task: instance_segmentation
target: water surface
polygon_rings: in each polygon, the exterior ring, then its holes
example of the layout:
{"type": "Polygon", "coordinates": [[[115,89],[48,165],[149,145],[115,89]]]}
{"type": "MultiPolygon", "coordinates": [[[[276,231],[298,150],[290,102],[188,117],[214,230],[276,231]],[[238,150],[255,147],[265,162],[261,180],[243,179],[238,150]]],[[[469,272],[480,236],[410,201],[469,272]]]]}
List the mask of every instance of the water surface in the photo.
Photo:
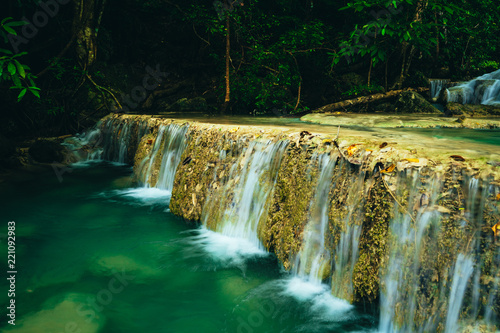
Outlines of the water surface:
{"type": "MultiPolygon", "coordinates": [[[[16,263],[17,267],[16,294],[16,327],[8,326],[6,316],[0,319],[0,332],[117,332],[354,332],[372,331],[377,325],[374,318],[342,300],[331,297],[327,286],[313,286],[282,271],[273,256],[238,241],[207,230],[188,225],[168,211],[169,191],[133,187],[130,178],[132,171],[130,167],[96,163],[67,169],[59,179],[52,170],[25,181],[0,184],[3,224],[6,231],[8,221],[16,221],[16,263]]],[[[1,255],[6,258],[5,235],[1,235],[1,255]]],[[[7,306],[6,293],[2,292],[0,306],[7,306]]],[[[4,279],[0,284],[1,290],[9,290],[4,279]]]]}

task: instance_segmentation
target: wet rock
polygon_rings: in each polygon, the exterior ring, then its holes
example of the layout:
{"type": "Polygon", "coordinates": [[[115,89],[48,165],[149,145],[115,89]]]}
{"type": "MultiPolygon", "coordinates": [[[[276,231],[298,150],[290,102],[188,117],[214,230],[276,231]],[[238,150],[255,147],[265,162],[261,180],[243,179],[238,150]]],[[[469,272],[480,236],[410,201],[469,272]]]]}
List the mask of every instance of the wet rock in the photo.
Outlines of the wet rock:
{"type": "Polygon", "coordinates": [[[464,116],[471,115],[471,116],[478,115],[482,116],[493,115],[500,115],[500,107],[488,105],[461,104],[456,102],[446,103],[445,110],[445,115],[449,116],[462,115],[466,115],[464,116]]]}
{"type": "Polygon", "coordinates": [[[434,113],[441,113],[438,109],[428,102],[424,97],[419,94],[415,92],[409,91],[405,91],[399,95],[394,105],[394,111],[397,113],[427,113],[425,114],[434,113]]]}
{"type": "Polygon", "coordinates": [[[205,111],[209,108],[205,99],[201,97],[196,97],[191,99],[185,98],[183,98],[178,100],[168,108],[169,110],[184,111],[205,111]]]}
{"type": "Polygon", "coordinates": [[[45,163],[50,163],[55,162],[62,163],[65,157],[64,151],[64,147],[60,144],[53,141],[47,140],[37,140],[29,149],[29,153],[32,158],[38,162],[45,163]]]}
{"type": "Polygon", "coordinates": [[[100,276],[111,276],[117,272],[126,272],[129,280],[132,281],[142,281],[147,278],[156,277],[162,272],[145,261],[139,261],[134,258],[121,255],[112,255],[110,256],[104,256],[97,259],[90,264],[90,269],[93,274],[100,276]]]}
{"type": "Polygon", "coordinates": [[[95,299],[95,295],[89,294],[69,293],[62,297],[57,296],[45,302],[41,310],[37,312],[16,319],[16,326],[8,325],[10,327],[2,329],[2,332],[30,333],[35,332],[57,333],[62,332],[78,332],[95,333],[99,332],[104,324],[105,319],[99,311],[95,311],[89,300],[95,299]]]}
{"type": "Polygon", "coordinates": [[[339,78],[344,87],[351,89],[351,88],[365,84],[365,80],[364,77],[358,74],[354,73],[348,73],[343,75],[339,78]]]}

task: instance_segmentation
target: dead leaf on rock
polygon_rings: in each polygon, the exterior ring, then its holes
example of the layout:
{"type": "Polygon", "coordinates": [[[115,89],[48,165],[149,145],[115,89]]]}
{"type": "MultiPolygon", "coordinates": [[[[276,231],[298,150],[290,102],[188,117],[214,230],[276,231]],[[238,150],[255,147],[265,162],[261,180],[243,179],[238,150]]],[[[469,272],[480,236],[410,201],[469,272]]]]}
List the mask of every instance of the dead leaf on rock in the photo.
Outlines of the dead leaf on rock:
{"type": "Polygon", "coordinates": [[[402,160],[407,161],[411,163],[419,163],[420,161],[419,159],[413,158],[406,158],[402,160]]]}
{"type": "Polygon", "coordinates": [[[461,157],[463,156],[457,155],[451,155],[450,158],[454,159],[456,161],[465,161],[465,158],[461,157]]]}
{"type": "Polygon", "coordinates": [[[390,173],[394,171],[396,166],[393,164],[390,165],[390,166],[382,170],[381,169],[381,173],[390,173]]]}
{"type": "Polygon", "coordinates": [[[499,192],[496,196],[496,200],[499,201],[500,201],[500,194],[499,192]]]}
{"type": "Polygon", "coordinates": [[[495,237],[500,236],[500,223],[495,224],[492,228],[492,229],[494,233],[495,237]]]}
{"type": "Polygon", "coordinates": [[[359,149],[356,146],[358,145],[354,144],[350,146],[347,149],[348,155],[351,156],[359,149]]]}
{"type": "Polygon", "coordinates": [[[379,147],[381,149],[387,146],[389,144],[387,142],[383,142],[379,147]]]}

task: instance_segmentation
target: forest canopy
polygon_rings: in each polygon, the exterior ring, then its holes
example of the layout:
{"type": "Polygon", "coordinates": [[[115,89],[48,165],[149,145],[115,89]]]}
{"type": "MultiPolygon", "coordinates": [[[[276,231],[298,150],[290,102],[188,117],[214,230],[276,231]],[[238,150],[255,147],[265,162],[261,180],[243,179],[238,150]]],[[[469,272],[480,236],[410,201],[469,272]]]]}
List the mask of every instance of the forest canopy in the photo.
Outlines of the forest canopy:
{"type": "Polygon", "coordinates": [[[284,115],[308,111],[326,104],[364,95],[411,87],[428,87],[428,78],[445,78],[453,80],[465,80],[500,68],[500,44],[500,2],[493,0],[393,0],[356,0],[352,1],[314,0],[288,1],[236,0],[195,1],[161,0],[144,1],[134,0],[54,0],[36,1],[8,0],[1,3],[0,52],[0,98],[2,102],[3,133],[11,134],[33,130],[41,134],[61,134],[88,126],[95,117],[125,109],[136,113],[194,109],[216,114],[284,115]],[[148,89],[141,83],[148,74],[151,78],[148,89]]]}

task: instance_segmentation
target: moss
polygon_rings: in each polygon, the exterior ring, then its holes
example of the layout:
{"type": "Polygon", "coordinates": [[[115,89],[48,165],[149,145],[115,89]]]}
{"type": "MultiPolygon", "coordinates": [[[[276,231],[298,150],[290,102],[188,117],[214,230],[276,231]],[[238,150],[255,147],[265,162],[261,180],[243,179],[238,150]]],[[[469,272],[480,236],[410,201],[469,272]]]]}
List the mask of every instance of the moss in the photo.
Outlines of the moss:
{"type": "Polygon", "coordinates": [[[273,197],[265,229],[261,231],[261,235],[264,245],[270,250],[274,252],[280,261],[287,270],[291,268],[291,262],[295,255],[299,252],[302,241],[302,236],[304,227],[307,221],[308,208],[312,198],[312,192],[314,177],[304,177],[308,172],[308,161],[310,161],[312,155],[311,151],[305,150],[294,142],[290,144],[279,169],[273,197]]]}
{"type": "Polygon", "coordinates": [[[393,200],[384,185],[382,178],[378,177],[371,188],[368,192],[368,199],[365,205],[365,217],[363,223],[363,229],[360,240],[359,247],[359,259],[354,269],[353,281],[354,287],[354,300],[357,301],[365,300],[371,302],[375,301],[379,295],[379,280],[380,274],[379,269],[384,263],[386,256],[386,252],[389,223],[392,217],[391,213],[393,206],[393,200]]]}
{"type": "MultiPolygon", "coordinates": [[[[474,161],[445,163],[432,161],[432,166],[414,165],[415,171],[407,171],[398,164],[397,171],[381,176],[371,174],[374,163],[395,164],[410,155],[398,155],[397,149],[391,149],[391,153],[362,155],[360,150],[347,159],[341,158],[336,166],[330,189],[329,229],[325,241],[332,256],[331,265],[325,269],[325,279],[332,278],[333,293],[354,302],[376,302],[381,286],[380,279],[387,267],[392,239],[389,231],[390,221],[401,215],[410,214],[415,221],[421,209],[423,195],[428,196],[434,180],[440,185],[438,198],[428,210],[442,210],[440,221],[425,228],[420,246],[418,270],[415,276],[419,284],[415,317],[415,323],[424,322],[432,316],[439,319],[446,316],[446,301],[456,259],[459,253],[474,253],[481,266],[482,275],[480,283],[482,311],[487,301],[486,295],[496,291],[495,280],[499,273],[498,241],[493,238],[491,227],[500,221],[500,204],[495,197],[500,191],[493,178],[482,175],[474,161]],[[348,264],[354,266],[352,277],[335,265],[335,252],[343,233],[353,226],[362,226],[359,242],[359,260],[348,264]],[[471,177],[481,178],[478,184],[479,189],[474,200],[470,188],[471,177]]],[[[238,182],[242,166],[241,155],[253,140],[281,140],[284,136],[276,129],[264,130],[260,128],[190,123],[189,140],[176,173],[170,206],[172,213],[193,221],[204,221],[209,228],[217,230],[226,210],[235,202],[233,187],[238,182]]],[[[258,228],[259,237],[267,249],[275,253],[285,269],[291,269],[295,257],[302,245],[304,228],[310,219],[309,212],[319,176],[316,155],[322,153],[337,154],[337,150],[329,141],[317,136],[294,133],[287,136],[290,141],[282,160],[273,167],[278,168],[273,192],[267,203],[268,214],[263,215],[258,228]]],[[[173,122],[167,119],[148,119],[152,131],[139,142],[131,141],[130,149],[134,152],[136,173],[140,173],[140,164],[153,148],[149,140],[155,140],[159,125],[173,122]]],[[[398,320],[405,317],[408,311],[400,303],[396,309],[398,320]]],[[[128,119],[134,123],[132,128],[135,136],[143,116],[128,119]]],[[[263,175],[260,180],[270,186],[274,180],[271,172],[263,175]]],[[[463,304],[471,304],[472,292],[468,290],[463,304]]],[[[411,243],[405,251],[415,251],[415,245],[411,243]]],[[[159,169],[159,165],[155,165],[152,180],[159,169]]],[[[413,274],[407,266],[404,274],[413,274]]],[[[443,330],[436,324],[436,331],[443,330]]],[[[495,311],[500,310],[497,302],[495,311]]]]}

